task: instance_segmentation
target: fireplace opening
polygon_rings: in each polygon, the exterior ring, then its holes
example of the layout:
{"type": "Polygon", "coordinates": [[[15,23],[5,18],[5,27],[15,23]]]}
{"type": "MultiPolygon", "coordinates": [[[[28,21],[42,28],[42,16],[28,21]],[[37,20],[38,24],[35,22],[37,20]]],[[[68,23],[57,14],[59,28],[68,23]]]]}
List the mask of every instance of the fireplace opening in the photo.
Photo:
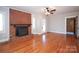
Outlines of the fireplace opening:
{"type": "Polygon", "coordinates": [[[16,36],[23,36],[28,35],[28,26],[16,26],[16,36]]]}

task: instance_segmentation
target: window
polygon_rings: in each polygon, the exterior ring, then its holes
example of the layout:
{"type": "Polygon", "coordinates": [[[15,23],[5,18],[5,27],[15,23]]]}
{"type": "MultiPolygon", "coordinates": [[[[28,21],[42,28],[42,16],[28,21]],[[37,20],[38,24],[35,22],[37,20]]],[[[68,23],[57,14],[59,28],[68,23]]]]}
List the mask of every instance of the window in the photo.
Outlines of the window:
{"type": "Polygon", "coordinates": [[[3,14],[0,14],[0,32],[4,31],[3,30],[3,14]]]}

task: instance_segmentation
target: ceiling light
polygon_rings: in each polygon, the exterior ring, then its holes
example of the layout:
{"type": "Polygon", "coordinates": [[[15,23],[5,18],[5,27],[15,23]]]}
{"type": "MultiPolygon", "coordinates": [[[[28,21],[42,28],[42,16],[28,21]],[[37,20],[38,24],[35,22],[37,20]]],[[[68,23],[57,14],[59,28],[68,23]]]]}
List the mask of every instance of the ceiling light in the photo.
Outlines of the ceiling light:
{"type": "Polygon", "coordinates": [[[46,15],[52,14],[57,10],[55,8],[51,7],[46,7],[42,9],[42,13],[46,15]]]}

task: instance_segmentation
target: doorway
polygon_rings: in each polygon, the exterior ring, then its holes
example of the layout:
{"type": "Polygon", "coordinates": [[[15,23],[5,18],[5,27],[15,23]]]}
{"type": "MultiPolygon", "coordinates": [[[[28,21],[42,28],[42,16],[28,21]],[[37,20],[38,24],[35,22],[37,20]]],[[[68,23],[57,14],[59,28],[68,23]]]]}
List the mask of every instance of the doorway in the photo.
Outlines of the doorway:
{"type": "Polygon", "coordinates": [[[46,32],[46,19],[43,19],[42,22],[42,34],[45,34],[46,32]]]}
{"type": "Polygon", "coordinates": [[[73,35],[77,36],[77,17],[68,17],[70,18],[66,18],[66,34],[73,35]]]}

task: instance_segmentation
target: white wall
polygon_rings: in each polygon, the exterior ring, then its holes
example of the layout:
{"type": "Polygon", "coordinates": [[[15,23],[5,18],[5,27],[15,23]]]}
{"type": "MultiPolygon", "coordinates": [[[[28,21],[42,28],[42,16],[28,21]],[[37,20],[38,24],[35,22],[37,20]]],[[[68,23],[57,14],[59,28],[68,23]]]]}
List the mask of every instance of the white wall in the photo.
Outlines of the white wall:
{"type": "Polygon", "coordinates": [[[32,13],[32,34],[41,34],[42,33],[42,24],[43,24],[43,20],[46,20],[45,16],[43,15],[41,13],[39,14],[39,13],[32,13]],[[34,21],[35,21],[35,22],[34,21]],[[34,22],[34,23],[33,22],[34,22]]]}
{"type": "MultiPolygon", "coordinates": [[[[50,16],[47,17],[47,31],[50,32],[54,32],[59,33],[66,34],[66,23],[65,18],[71,16],[78,16],[78,20],[79,20],[79,12],[74,12],[72,13],[60,14],[58,14],[54,15],[54,14],[50,16]]],[[[79,23],[78,26],[79,28],[79,23]]],[[[78,21],[78,22],[79,22],[79,21],[78,21]]]]}
{"type": "Polygon", "coordinates": [[[3,18],[4,22],[4,32],[2,33],[0,33],[0,42],[8,41],[9,39],[9,8],[5,7],[1,7],[0,5],[0,13],[1,11],[4,15],[4,20],[3,18]]]}

